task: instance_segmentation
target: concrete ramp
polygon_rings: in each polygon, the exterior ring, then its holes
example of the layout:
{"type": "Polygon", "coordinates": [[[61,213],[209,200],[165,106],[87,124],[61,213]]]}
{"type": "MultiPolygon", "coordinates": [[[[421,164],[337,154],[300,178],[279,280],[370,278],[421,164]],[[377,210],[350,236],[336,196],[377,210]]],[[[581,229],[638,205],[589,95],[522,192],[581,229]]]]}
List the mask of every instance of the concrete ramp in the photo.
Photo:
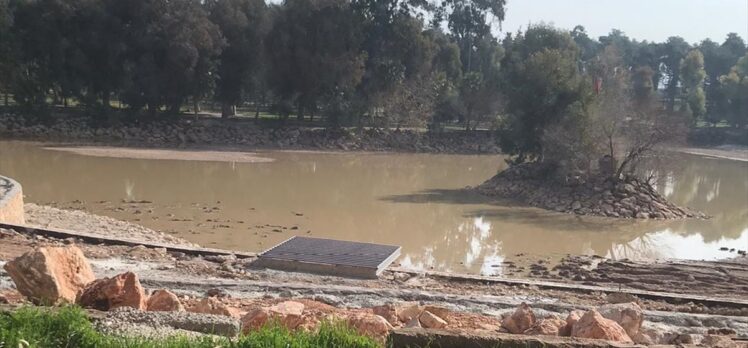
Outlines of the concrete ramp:
{"type": "Polygon", "coordinates": [[[400,255],[401,250],[399,246],[344,241],[329,239],[302,237],[296,236],[262,253],[254,264],[255,266],[288,271],[315,273],[338,276],[360,278],[375,278],[400,255]]]}

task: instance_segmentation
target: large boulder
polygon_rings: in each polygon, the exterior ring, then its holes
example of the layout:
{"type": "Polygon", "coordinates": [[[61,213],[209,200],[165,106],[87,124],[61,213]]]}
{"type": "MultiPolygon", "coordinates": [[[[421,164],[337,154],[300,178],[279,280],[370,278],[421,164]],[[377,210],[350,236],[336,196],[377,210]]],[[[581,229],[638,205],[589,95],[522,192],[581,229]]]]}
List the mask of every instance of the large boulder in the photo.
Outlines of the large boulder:
{"type": "Polygon", "coordinates": [[[79,294],[75,302],[82,306],[106,311],[118,307],[130,307],[144,311],[147,307],[147,296],[139,281],[137,275],[131,272],[127,272],[111,278],[105,278],[96,280],[85,287],[79,294]]]}
{"type": "Polygon", "coordinates": [[[440,317],[426,310],[425,310],[419,315],[418,319],[422,327],[426,328],[435,329],[439,329],[443,328],[447,326],[447,322],[440,317]]]}
{"type": "Polygon", "coordinates": [[[185,311],[184,307],[176,295],[168,290],[162,289],[156,291],[152,293],[147,302],[147,311],[185,311]]]}
{"type": "Polygon", "coordinates": [[[393,328],[391,324],[384,318],[380,316],[372,314],[357,314],[359,315],[354,315],[348,318],[348,324],[362,334],[382,338],[386,337],[393,328]]]}
{"type": "Polygon", "coordinates": [[[386,304],[384,305],[372,307],[372,310],[375,315],[378,315],[386,319],[391,325],[395,326],[400,324],[397,314],[397,310],[394,304],[386,304]]]}
{"type": "Polygon", "coordinates": [[[204,298],[194,305],[186,309],[188,312],[208,314],[221,315],[228,316],[234,318],[239,319],[241,315],[238,309],[230,307],[213,297],[207,297],[209,298],[204,298]]]}
{"type": "Polygon", "coordinates": [[[270,321],[276,322],[290,330],[298,328],[304,323],[303,312],[305,308],[305,304],[295,301],[285,301],[267,308],[256,308],[246,313],[241,319],[243,332],[248,332],[260,329],[270,321]]]}
{"type": "Polygon", "coordinates": [[[407,303],[402,303],[396,306],[396,314],[400,322],[406,323],[418,318],[423,311],[425,309],[417,303],[409,303],[405,302],[407,303]]]}
{"type": "Polygon", "coordinates": [[[519,334],[523,333],[532,327],[536,321],[536,317],[529,305],[523,302],[510,316],[505,317],[502,321],[502,326],[509,332],[515,334],[519,334]]]}
{"type": "Polygon", "coordinates": [[[75,301],[77,293],[89,283],[95,280],[95,276],[90,265],[80,249],[75,246],[68,246],[64,247],[41,247],[33,251],[28,252],[17,258],[5,264],[4,268],[14,282],[18,291],[34,303],[41,304],[55,304],[63,302],[71,303],[75,301]]]}
{"type": "Polygon", "coordinates": [[[559,330],[559,336],[570,336],[574,325],[576,324],[584,313],[583,312],[574,310],[569,313],[566,319],[566,325],[559,330]]]}
{"type": "Polygon", "coordinates": [[[552,315],[541,319],[536,322],[533,326],[523,333],[530,335],[539,335],[560,336],[564,333],[564,329],[567,325],[566,321],[556,316],[552,315]]]}
{"type": "Polygon", "coordinates": [[[610,304],[599,307],[598,310],[605,318],[615,321],[623,328],[630,337],[637,337],[643,321],[643,310],[637,303],[633,302],[627,302],[629,303],[610,304]]]}
{"type": "Polygon", "coordinates": [[[612,320],[604,318],[600,313],[593,309],[585,313],[573,326],[571,334],[572,337],[595,339],[600,339],[619,342],[632,343],[632,340],[625,331],[619,324],[612,320]]]}
{"type": "Polygon", "coordinates": [[[268,309],[272,317],[280,322],[284,326],[290,329],[293,329],[299,326],[303,322],[302,315],[306,305],[295,301],[285,301],[272,306],[268,309]]]}

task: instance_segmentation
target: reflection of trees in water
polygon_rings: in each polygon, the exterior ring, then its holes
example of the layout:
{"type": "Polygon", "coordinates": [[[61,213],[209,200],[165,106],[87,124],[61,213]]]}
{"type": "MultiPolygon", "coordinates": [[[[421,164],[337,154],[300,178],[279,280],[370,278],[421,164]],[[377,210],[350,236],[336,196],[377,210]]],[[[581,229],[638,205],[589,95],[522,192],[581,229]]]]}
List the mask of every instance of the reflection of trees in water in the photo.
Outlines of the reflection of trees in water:
{"type": "MultiPolygon", "coordinates": [[[[424,155],[352,154],[337,155],[273,153],[276,163],[236,164],[212,162],[139,160],[90,157],[40,149],[32,146],[1,143],[0,148],[0,172],[18,179],[35,201],[80,199],[89,201],[124,198],[123,183],[131,183],[131,198],[186,205],[197,202],[213,205],[221,199],[221,210],[208,216],[186,208],[174,213],[195,214],[195,222],[210,218],[246,220],[245,226],[257,224],[300,224],[300,231],[313,230],[312,236],[397,244],[403,246],[403,260],[427,268],[493,272],[501,269],[490,266],[520,253],[558,257],[568,254],[592,253],[632,258],[667,255],[673,251],[652,235],[667,229],[681,235],[700,233],[706,241],[736,237],[748,227],[748,164],[693,156],[674,157],[667,163],[655,158],[641,168],[656,168],[658,189],[676,203],[693,207],[714,216],[712,220],[646,221],[616,220],[573,216],[524,207],[511,202],[495,202],[483,196],[457,189],[465,185],[475,185],[491,176],[503,162],[497,157],[424,155]],[[296,217],[291,211],[304,212],[304,217],[296,217]]],[[[256,250],[258,241],[267,246],[288,238],[289,234],[271,233],[265,239],[251,233],[255,230],[239,227],[219,231],[215,238],[222,247],[256,250]],[[229,234],[237,237],[227,242],[229,234]]]]}
{"type": "Polygon", "coordinates": [[[659,192],[663,194],[674,203],[703,211],[712,216],[707,222],[691,221],[684,220],[672,223],[671,227],[675,232],[688,234],[701,233],[707,242],[716,240],[721,237],[738,238],[748,226],[748,163],[722,159],[715,159],[692,155],[674,155],[667,159],[650,160],[644,167],[645,173],[653,173],[656,178],[656,186],[659,192]]]}
{"type": "Polygon", "coordinates": [[[466,218],[454,228],[448,228],[444,230],[444,234],[427,242],[420,250],[414,250],[404,255],[401,262],[404,266],[419,269],[427,269],[432,268],[444,271],[461,271],[462,268],[486,274],[500,274],[503,258],[501,251],[501,241],[491,237],[491,223],[479,218],[466,218]]]}
{"type": "Polygon", "coordinates": [[[654,259],[666,256],[671,255],[670,251],[671,247],[667,245],[658,244],[651,236],[653,234],[643,234],[627,242],[618,244],[613,243],[606,254],[603,255],[606,257],[616,259],[630,259],[634,260],[647,259],[654,259]]]}

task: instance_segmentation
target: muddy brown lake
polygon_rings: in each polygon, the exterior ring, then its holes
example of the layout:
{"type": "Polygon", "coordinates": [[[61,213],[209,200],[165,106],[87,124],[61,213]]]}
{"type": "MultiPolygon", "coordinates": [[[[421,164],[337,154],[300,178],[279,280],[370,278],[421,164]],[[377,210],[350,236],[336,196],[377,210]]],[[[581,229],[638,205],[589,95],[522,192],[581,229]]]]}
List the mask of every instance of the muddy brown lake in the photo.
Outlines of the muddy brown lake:
{"type": "Polygon", "coordinates": [[[506,166],[501,156],[370,153],[338,153],[259,151],[250,154],[262,161],[232,161],[233,155],[221,155],[221,161],[211,161],[208,153],[182,160],[177,156],[159,159],[150,155],[120,156],[99,150],[95,156],[82,151],[61,151],[36,143],[0,140],[0,173],[22,183],[26,201],[85,211],[129,221],[182,237],[205,246],[252,251],[262,251],[296,235],[402,245],[401,265],[405,267],[446,271],[497,274],[504,272],[505,262],[529,256],[557,259],[567,254],[592,254],[614,258],[647,259],[663,258],[714,259],[738,255],[728,249],[748,250],[748,162],[672,153],[667,165],[651,162],[641,170],[656,177],[658,190],[675,203],[694,208],[713,216],[709,220],[641,221],[572,216],[486,198],[463,188],[479,184],[506,166]]]}

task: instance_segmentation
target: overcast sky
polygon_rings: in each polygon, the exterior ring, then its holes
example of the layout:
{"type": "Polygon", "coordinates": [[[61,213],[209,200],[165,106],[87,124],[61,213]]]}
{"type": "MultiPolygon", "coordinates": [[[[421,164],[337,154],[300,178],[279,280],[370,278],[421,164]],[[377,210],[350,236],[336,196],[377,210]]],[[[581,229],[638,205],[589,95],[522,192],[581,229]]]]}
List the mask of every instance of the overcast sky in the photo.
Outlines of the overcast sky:
{"type": "Polygon", "coordinates": [[[609,32],[611,28],[620,29],[630,37],[639,40],[664,41],[670,36],[680,36],[690,43],[696,43],[706,38],[722,43],[728,32],[737,32],[743,39],[748,39],[748,0],[507,0],[507,11],[505,20],[502,24],[502,32],[515,32],[519,28],[526,29],[528,23],[547,22],[561,28],[571,29],[578,24],[583,25],[591,37],[596,38],[609,32]]]}

